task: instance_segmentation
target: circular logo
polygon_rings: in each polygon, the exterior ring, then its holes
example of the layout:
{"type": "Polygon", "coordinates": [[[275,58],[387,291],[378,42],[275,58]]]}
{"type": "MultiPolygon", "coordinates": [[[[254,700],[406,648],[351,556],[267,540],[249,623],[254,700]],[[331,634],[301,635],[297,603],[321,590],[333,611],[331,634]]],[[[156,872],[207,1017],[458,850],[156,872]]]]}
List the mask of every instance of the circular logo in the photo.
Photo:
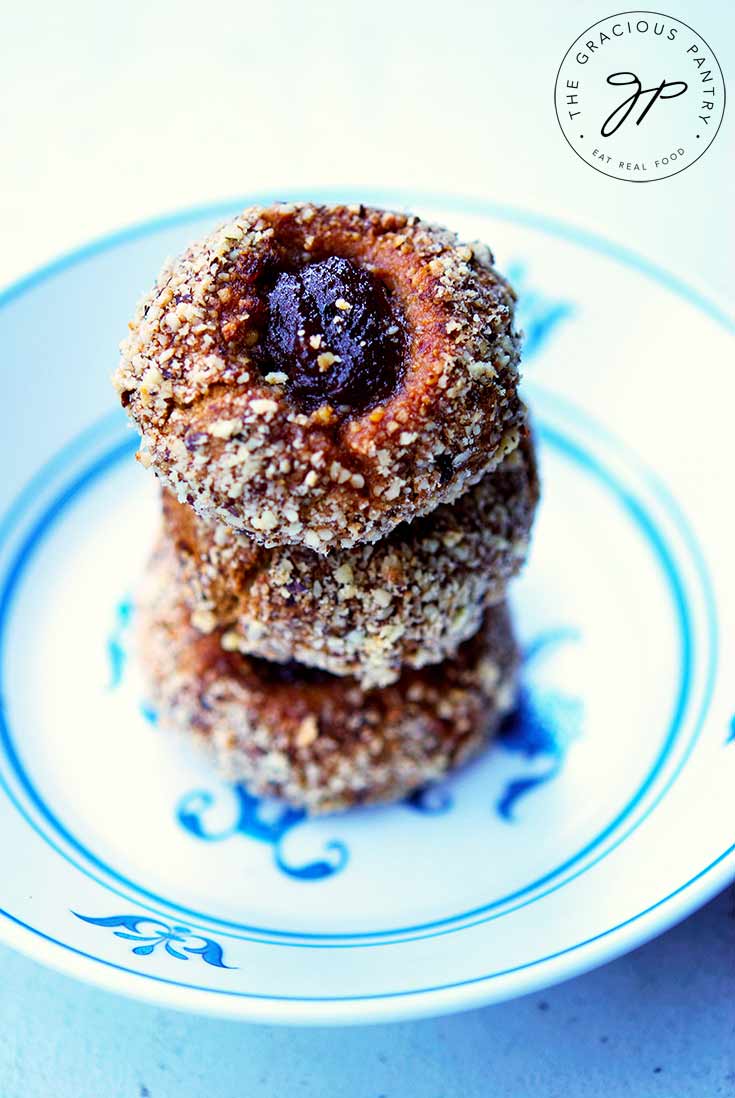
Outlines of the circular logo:
{"type": "Polygon", "coordinates": [[[567,141],[580,158],[595,169],[611,177],[632,182],[647,182],[675,175],[699,159],[717,136],[725,108],[725,82],[717,59],[709,44],[688,25],[670,16],[648,11],[632,11],[606,17],[582,33],[565,54],[558,72],[555,87],[555,104],[558,121],[567,141]]]}

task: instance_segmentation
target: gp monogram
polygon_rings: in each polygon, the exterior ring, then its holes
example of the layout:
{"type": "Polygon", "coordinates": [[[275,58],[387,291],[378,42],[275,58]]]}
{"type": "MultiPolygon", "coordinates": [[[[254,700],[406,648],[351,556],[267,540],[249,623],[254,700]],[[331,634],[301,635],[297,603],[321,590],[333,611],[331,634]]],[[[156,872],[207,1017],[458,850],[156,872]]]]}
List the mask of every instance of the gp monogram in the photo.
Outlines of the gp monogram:
{"type": "Polygon", "coordinates": [[[675,175],[699,159],[712,143],[721,125],[725,104],[725,82],[716,57],[710,46],[691,27],[671,17],[649,11],[631,11],[607,17],[581,33],[564,56],[555,83],[555,106],[560,127],[572,149],[593,168],[613,178],[635,182],[647,182],[675,175]]]}

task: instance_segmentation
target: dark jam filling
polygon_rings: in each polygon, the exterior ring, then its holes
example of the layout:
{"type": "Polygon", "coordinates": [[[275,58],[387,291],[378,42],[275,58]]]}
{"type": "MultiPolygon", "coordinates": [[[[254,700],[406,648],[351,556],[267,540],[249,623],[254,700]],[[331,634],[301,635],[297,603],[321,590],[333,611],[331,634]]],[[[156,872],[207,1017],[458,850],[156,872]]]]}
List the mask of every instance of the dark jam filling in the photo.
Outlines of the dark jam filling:
{"type": "Polygon", "coordinates": [[[316,686],[326,684],[334,680],[334,676],[324,670],[307,667],[294,661],[282,664],[255,657],[249,656],[248,660],[256,670],[260,679],[272,685],[309,685],[316,686]]]}
{"type": "Polygon", "coordinates": [[[347,259],[331,257],[293,272],[280,272],[268,294],[268,317],[266,327],[252,353],[262,373],[281,372],[288,376],[287,391],[292,400],[305,411],[311,411],[325,404],[360,411],[380,403],[395,391],[403,372],[406,341],[404,326],[386,287],[370,272],[347,259]]]}

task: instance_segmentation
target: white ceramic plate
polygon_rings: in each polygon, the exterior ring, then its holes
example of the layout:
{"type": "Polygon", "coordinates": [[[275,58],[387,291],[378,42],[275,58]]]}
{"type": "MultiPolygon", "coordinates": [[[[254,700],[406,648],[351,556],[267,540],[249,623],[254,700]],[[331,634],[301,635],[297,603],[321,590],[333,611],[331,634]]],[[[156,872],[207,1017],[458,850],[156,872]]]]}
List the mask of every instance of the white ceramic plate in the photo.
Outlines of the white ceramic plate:
{"type": "MultiPolygon", "coordinates": [[[[353,1022],[441,1013],[524,993],[602,963],[666,928],[722,887],[734,872],[732,686],[735,540],[731,515],[733,364],[732,325],[712,304],[629,253],[541,218],[418,197],[410,205],[489,243],[520,288],[526,332],[526,389],[539,429],[544,492],[530,564],[512,597],[526,658],[520,709],[486,757],[443,786],[398,806],[312,821],[221,783],[199,756],[157,730],[144,710],[130,637],[130,596],[157,525],[155,486],[133,461],[134,443],[108,381],[129,313],[164,259],[230,211],[224,208],[195,211],[119,234],[55,264],[6,292],[1,309],[3,428],[0,438],[0,671],[0,933],[9,943],[80,978],[169,1006],[266,1021],[353,1022]]],[[[386,205],[396,196],[367,196],[386,205]]]]}

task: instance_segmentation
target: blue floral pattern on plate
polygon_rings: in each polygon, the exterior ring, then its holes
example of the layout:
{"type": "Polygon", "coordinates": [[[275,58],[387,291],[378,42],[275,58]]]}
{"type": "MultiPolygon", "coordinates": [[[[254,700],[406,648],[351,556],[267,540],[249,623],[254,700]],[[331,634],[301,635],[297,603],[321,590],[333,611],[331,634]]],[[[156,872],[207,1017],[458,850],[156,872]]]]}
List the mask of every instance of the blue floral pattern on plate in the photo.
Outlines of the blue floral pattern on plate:
{"type": "Polygon", "coordinates": [[[121,915],[95,918],[71,912],[79,919],[86,923],[105,928],[123,928],[114,930],[114,935],[118,938],[137,943],[131,950],[137,956],[149,956],[161,945],[167,954],[179,960],[189,960],[192,956],[197,957],[210,966],[225,969],[234,967],[224,963],[222,948],[217,942],[191,932],[188,927],[176,924],[170,925],[150,916],[132,915],[121,915]]]}
{"type": "Polygon", "coordinates": [[[122,683],[125,670],[127,655],[127,636],[134,611],[134,604],[131,596],[127,595],[120,600],[115,609],[114,625],[109,634],[107,645],[107,652],[110,671],[109,685],[111,690],[117,687],[122,683]]]}
{"type": "Polygon", "coordinates": [[[193,836],[208,842],[220,842],[238,834],[273,846],[275,864],[279,870],[295,880],[318,881],[340,872],[348,862],[348,850],[343,842],[334,839],[325,844],[325,857],[300,865],[291,864],[286,859],[282,849],[282,841],[287,833],[307,819],[306,812],[272,801],[259,799],[249,794],[243,786],[237,785],[231,788],[236,801],[236,817],[231,826],[218,830],[211,830],[206,825],[206,814],[216,803],[215,795],[205,790],[197,790],[187,794],[180,800],[176,812],[179,824],[193,836]]]}
{"type": "MultiPolygon", "coordinates": [[[[569,627],[544,632],[528,646],[523,657],[525,678],[520,688],[516,707],[502,725],[498,739],[501,748],[530,760],[543,757],[549,761],[542,773],[520,774],[508,782],[495,806],[497,814],[508,823],[517,822],[516,807],[521,797],[560,774],[569,745],[581,734],[582,701],[555,689],[532,686],[530,680],[535,665],[561,645],[579,640],[577,631],[569,627]]],[[[229,826],[215,830],[207,825],[207,816],[217,805],[218,796],[207,790],[193,790],[180,800],[176,810],[177,821],[193,837],[208,842],[226,841],[237,835],[273,845],[274,863],[279,870],[295,880],[315,882],[332,876],[346,868],[349,856],[346,844],[340,840],[330,840],[324,848],[328,856],[300,865],[289,864],[283,853],[282,845],[285,835],[309,819],[304,811],[253,797],[240,784],[230,788],[236,803],[235,818],[229,826]]],[[[436,815],[449,812],[454,804],[453,784],[451,780],[417,790],[404,800],[404,807],[426,815],[436,815]]]]}
{"type": "Polygon", "coordinates": [[[529,278],[527,265],[519,261],[513,261],[508,268],[508,277],[519,296],[518,323],[524,333],[522,356],[524,363],[535,357],[547,342],[555,328],[563,321],[570,318],[575,311],[571,302],[550,296],[538,289],[529,278]]]}

